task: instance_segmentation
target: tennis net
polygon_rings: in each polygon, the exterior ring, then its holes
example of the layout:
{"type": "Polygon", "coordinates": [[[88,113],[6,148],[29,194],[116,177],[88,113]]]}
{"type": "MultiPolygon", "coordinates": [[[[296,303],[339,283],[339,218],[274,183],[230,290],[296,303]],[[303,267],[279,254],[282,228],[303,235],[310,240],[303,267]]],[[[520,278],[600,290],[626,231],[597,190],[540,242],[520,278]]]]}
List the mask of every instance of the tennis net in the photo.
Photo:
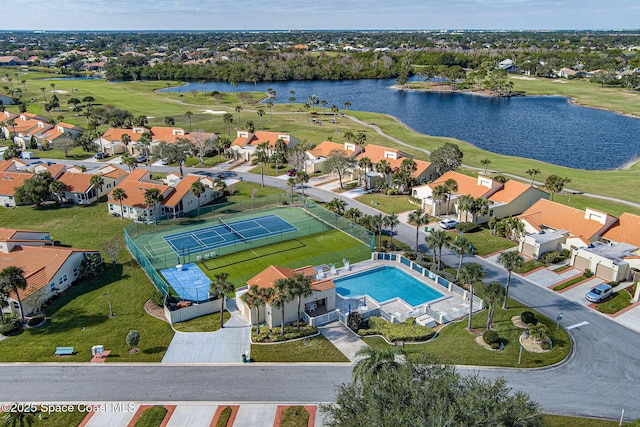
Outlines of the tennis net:
{"type": "Polygon", "coordinates": [[[244,241],[247,239],[239,233],[233,228],[223,220],[220,217],[219,219],[220,223],[235,236],[242,241],[244,241]]]}

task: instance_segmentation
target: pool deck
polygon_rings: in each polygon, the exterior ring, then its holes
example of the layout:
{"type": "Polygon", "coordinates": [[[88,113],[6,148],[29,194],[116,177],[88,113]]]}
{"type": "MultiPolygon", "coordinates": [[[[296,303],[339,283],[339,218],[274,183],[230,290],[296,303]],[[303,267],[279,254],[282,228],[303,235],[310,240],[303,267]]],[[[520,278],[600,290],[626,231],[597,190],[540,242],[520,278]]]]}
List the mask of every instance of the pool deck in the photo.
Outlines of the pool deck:
{"type": "MultiPolygon", "coordinates": [[[[441,298],[416,306],[412,306],[400,298],[396,298],[386,301],[377,301],[370,297],[366,296],[366,309],[363,297],[357,298],[346,298],[337,294],[336,307],[345,313],[349,310],[351,311],[380,308],[385,312],[398,318],[416,317],[424,313],[424,306],[428,306],[433,310],[441,314],[450,321],[461,318],[469,314],[469,301],[464,299],[459,295],[450,291],[432,280],[405,266],[396,262],[379,260],[367,260],[350,265],[350,269],[338,268],[336,276],[330,273],[326,274],[327,279],[342,278],[383,266],[390,266],[398,268],[402,271],[442,294],[441,298]]],[[[479,307],[474,306],[474,312],[480,311],[479,307]]]]}

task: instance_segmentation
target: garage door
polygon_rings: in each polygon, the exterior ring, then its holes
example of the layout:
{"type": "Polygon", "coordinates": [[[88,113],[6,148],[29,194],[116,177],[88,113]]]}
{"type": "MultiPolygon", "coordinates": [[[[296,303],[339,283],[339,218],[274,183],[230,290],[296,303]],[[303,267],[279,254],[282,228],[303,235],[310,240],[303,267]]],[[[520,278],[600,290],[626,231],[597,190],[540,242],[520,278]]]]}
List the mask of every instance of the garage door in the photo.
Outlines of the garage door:
{"type": "Polygon", "coordinates": [[[602,265],[603,264],[599,264],[596,269],[595,274],[595,275],[604,279],[608,281],[613,281],[614,279],[614,273],[613,269],[602,265]]]}
{"type": "Polygon", "coordinates": [[[522,253],[527,256],[534,257],[536,257],[536,247],[533,245],[526,243],[524,243],[522,249],[522,253]]]}
{"type": "Polygon", "coordinates": [[[590,261],[589,259],[578,256],[575,259],[574,266],[578,269],[583,270],[583,271],[589,268],[590,268],[590,261]]]}

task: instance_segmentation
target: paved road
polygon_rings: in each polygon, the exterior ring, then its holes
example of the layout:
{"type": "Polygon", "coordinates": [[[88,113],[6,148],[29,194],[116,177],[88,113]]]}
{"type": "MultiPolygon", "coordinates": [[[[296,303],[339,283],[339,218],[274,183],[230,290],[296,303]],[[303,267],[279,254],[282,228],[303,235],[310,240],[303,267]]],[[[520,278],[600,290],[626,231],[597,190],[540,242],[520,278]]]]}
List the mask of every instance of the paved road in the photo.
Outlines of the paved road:
{"type": "MultiPolygon", "coordinates": [[[[182,400],[251,402],[255,401],[304,402],[332,401],[335,385],[349,379],[350,367],[345,365],[317,364],[272,365],[258,364],[227,366],[151,366],[109,365],[91,366],[0,364],[0,400],[64,400],[68,401],[135,400],[178,401],[182,400]],[[273,392],[273,384],[277,384],[277,393],[273,392]]],[[[627,418],[640,418],[640,407],[636,404],[640,391],[640,335],[591,310],[574,303],[551,291],[535,286],[517,277],[512,280],[511,296],[552,318],[560,311],[564,312],[563,327],[586,323],[569,331],[575,343],[573,356],[558,367],[537,370],[527,370],[484,368],[476,369],[480,374],[490,378],[505,377],[512,388],[526,391],[549,412],[617,418],[624,407],[627,418]]],[[[477,257],[473,260],[482,264],[488,272],[487,280],[505,281],[506,275],[501,269],[477,257]]],[[[415,239],[415,228],[402,224],[397,229],[397,238],[413,246],[415,239]]],[[[341,196],[310,187],[306,193],[319,200],[326,200],[341,196]]],[[[369,215],[378,212],[354,200],[345,199],[349,207],[357,207],[369,215]]],[[[265,176],[266,185],[286,188],[286,181],[265,176]]],[[[445,262],[457,266],[457,256],[445,252],[445,262]]],[[[260,175],[237,174],[247,181],[259,182],[260,175]]],[[[477,371],[464,366],[463,371],[477,371]]],[[[422,242],[425,235],[420,231],[422,242]]]]}

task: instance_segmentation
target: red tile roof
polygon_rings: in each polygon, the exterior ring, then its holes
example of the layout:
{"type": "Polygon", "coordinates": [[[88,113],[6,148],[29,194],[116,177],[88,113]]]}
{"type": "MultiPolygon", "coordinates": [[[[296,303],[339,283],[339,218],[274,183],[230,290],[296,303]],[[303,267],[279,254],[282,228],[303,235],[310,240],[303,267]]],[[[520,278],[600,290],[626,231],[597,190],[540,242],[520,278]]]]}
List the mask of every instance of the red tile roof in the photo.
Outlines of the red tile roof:
{"type": "Polygon", "coordinates": [[[91,185],[90,181],[92,175],[81,173],[77,173],[65,172],[57,179],[66,185],[66,191],[70,192],[81,193],[85,193],[90,189],[91,185]]]}
{"type": "MultiPolygon", "coordinates": [[[[471,177],[454,171],[449,171],[444,174],[432,182],[427,185],[433,189],[440,185],[443,185],[449,179],[454,179],[457,183],[458,189],[454,194],[469,195],[475,198],[484,197],[492,191],[492,189],[478,184],[478,178],[471,177]]],[[[501,186],[502,184],[493,181],[497,184],[501,186]]]]}
{"type": "Polygon", "coordinates": [[[532,187],[528,184],[525,184],[511,179],[504,184],[502,188],[489,197],[489,199],[495,202],[508,204],[510,203],[529,189],[532,187]]]}
{"type": "Polygon", "coordinates": [[[35,176],[34,174],[28,173],[2,172],[0,175],[0,195],[15,195],[15,188],[23,185],[26,180],[31,178],[35,176]]]}
{"type": "Polygon", "coordinates": [[[163,203],[163,205],[168,206],[176,206],[182,199],[190,190],[192,184],[200,179],[200,177],[192,175],[186,175],[173,187],[175,190],[163,203]]]}
{"type": "Polygon", "coordinates": [[[617,243],[627,243],[635,246],[640,247],[640,216],[635,215],[628,213],[623,213],[616,224],[603,234],[602,237],[617,243]]]}

